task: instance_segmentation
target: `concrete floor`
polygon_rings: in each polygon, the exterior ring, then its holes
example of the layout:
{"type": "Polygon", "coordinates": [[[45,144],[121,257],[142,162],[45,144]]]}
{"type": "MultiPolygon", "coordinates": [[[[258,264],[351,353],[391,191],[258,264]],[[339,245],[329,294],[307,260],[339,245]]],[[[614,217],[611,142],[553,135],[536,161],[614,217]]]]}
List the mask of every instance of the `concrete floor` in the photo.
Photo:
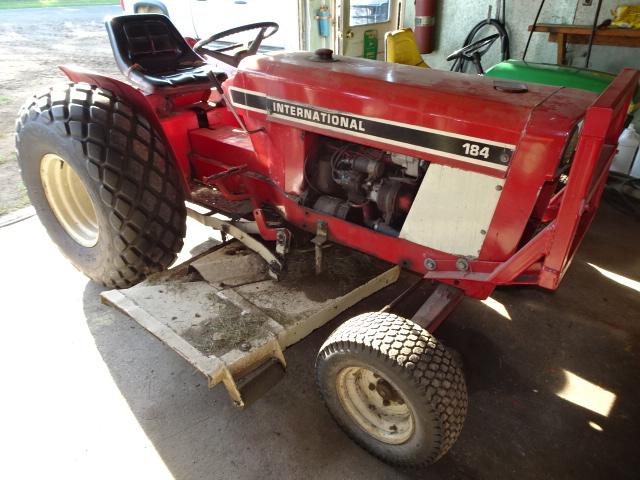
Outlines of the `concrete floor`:
{"type": "MultiPolygon", "coordinates": [[[[319,399],[313,380],[313,363],[316,350],[337,324],[336,320],[285,352],[290,366],[284,380],[245,413],[235,409],[221,386],[209,391],[204,380],[189,365],[127,317],[98,302],[99,288],[73,269],[53,246],[35,217],[0,229],[2,347],[0,351],[2,450],[2,478],[176,478],[180,479],[253,478],[439,478],[637,478],[640,470],[640,449],[637,439],[640,416],[639,356],[640,312],[640,258],[637,252],[640,224],[604,205],[560,289],[555,294],[532,288],[508,288],[497,291],[489,305],[466,299],[439,331],[439,337],[462,353],[470,395],[470,410],[459,441],[445,458],[424,472],[397,472],[356,447],[335,425],[319,399]],[[636,282],[622,285],[625,277],[636,282]]],[[[380,308],[394,292],[385,290],[340,317],[380,308]]],[[[190,233],[191,246],[202,238],[202,230],[190,233]]]]}

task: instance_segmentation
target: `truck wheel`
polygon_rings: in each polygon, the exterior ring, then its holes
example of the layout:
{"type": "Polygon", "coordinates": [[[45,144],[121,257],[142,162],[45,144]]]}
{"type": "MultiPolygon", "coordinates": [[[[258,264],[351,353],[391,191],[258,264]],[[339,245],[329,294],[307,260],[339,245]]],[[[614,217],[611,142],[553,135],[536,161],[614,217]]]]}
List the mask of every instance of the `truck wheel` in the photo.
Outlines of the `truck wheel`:
{"type": "Polygon", "coordinates": [[[29,197],[50,237],[77,268],[93,280],[109,287],[126,288],[142,280],[151,273],[163,270],[173,262],[182,246],[186,219],[184,196],[178,173],[161,138],[148,122],[123,101],[106,90],[82,84],[71,84],[50,89],[31,98],[21,109],[16,126],[16,145],[18,162],[29,197]]]}
{"type": "Polygon", "coordinates": [[[316,380],[325,403],[339,426],[358,444],[385,462],[399,466],[414,467],[426,466],[436,461],[450,449],[460,434],[467,410],[468,398],[463,373],[447,350],[427,330],[406,319],[389,313],[366,313],[350,319],[333,332],[321,348],[316,361],[316,380]]]}

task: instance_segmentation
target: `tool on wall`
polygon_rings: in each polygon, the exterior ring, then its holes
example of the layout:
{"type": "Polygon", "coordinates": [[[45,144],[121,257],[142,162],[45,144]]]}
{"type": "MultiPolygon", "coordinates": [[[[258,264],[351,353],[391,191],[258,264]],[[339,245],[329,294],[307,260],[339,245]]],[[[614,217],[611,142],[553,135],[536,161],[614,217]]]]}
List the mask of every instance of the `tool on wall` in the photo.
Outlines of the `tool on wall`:
{"type": "Polygon", "coordinates": [[[592,26],[592,30],[591,34],[589,38],[588,47],[585,63],[585,67],[583,68],[588,68],[594,39],[598,23],[598,19],[600,12],[602,4],[602,0],[598,0],[597,8],[592,26]]]}

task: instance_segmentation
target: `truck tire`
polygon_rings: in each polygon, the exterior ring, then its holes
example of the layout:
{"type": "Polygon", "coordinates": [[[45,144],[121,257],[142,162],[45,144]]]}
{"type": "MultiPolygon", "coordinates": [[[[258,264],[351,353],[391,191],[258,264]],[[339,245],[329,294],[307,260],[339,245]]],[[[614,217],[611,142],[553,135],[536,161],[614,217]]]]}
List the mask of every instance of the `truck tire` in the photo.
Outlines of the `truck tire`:
{"type": "Polygon", "coordinates": [[[185,199],[178,172],[162,139],[152,126],[129,105],[108,91],[84,84],[70,84],[48,89],[27,101],[20,111],[16,126],[16,150],[21,173],[29,198],[48,234],[74,266],[90,278],[109,287],[126,288],[142,280],[151,273],[163,270],[173,262],[182,246],[186,225],[185,199]]]}
{"type": "Polygon", "coordinates": [[[468,399],[463,373],[449,352],[427,331],[411,321],[389,313],[366,313],[350,319],[333,332],[321,348],[316,361],[316,381],[326,405],[339,426],[358,444],[383,461],[400,467],[422,467],[437,461],[452,447],[461,432],[467,409],[468,399]]]}

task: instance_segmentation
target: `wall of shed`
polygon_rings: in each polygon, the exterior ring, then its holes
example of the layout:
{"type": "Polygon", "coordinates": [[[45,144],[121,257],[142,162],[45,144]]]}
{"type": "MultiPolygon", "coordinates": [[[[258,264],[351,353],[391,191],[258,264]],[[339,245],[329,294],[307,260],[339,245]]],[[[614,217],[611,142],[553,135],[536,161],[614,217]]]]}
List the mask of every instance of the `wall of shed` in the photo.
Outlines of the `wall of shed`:
{"type": "MultiPolygon", "coordinates": [[[[436,22],[436,49],[432,54],[424,55],[425,61],[434,68],[448,69],[450,65],[445,59],[448,54],[461,47],[468,32],[482,19],[486,18],[489,5],[493,6],[495,16],[496,1],[439,0],[436,22]]],[[[511,58],[521,58],[527,39],[527,27],[533,22],[539,2],[530,0],[506,0],[506,21],[511,43],[511,58]]],[[[597,0],[593,0],[592,6],[582,6],[582,0],[547,0],[539,22],[546,23],[591,24],[596,10],[597,0]]],[[[589,68],[615,73],[626,66],[640,69],[640,49],[616,47],[594,46],[589,68]]],[[[556,63],[556,44],[547,42],[547,34],[535,33],[526,58],[537,62],[556,63]]],[[[584,66],[586,50],[584,46],[568,45],[568,59],[571,65],[584,66]]],[[[611,17],[610,11],[620,4],[624,4],[623,0],[604,0],[598,22],[611,17]]],[[[406,0],[404,20],[406,26],[414,26],[415,6],[414,0],[406,0]]],[[[486,69],[500,60],[497,54],[498,48],[494,47],[482,61],[486,69]]],[[[494,29],[488,29],[486,34],[495,33],[494,29]]],[[[483,36],[482,31],[477,38],[483,36]]]]}

